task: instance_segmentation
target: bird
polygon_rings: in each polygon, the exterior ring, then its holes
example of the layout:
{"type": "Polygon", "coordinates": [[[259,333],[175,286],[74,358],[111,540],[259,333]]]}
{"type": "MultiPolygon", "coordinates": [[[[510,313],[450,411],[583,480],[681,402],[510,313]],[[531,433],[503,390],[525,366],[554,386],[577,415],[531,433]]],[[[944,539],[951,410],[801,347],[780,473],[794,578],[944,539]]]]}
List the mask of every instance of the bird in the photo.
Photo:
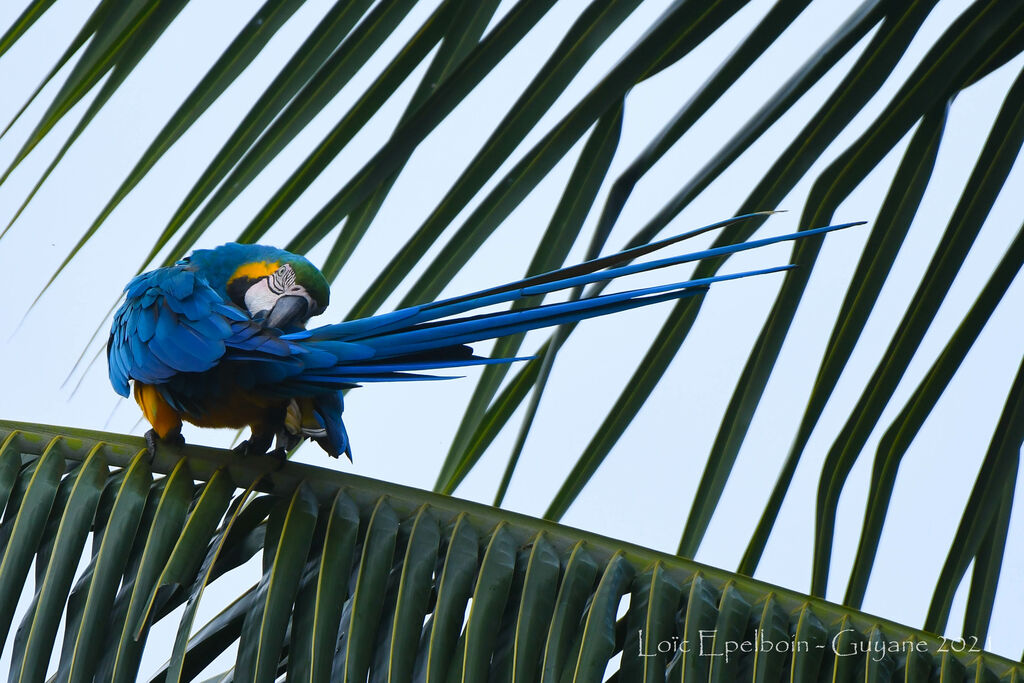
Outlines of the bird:
{"type": "Polygon", "coordinates": [[[282,458],[306,438],[316,442],[330,457],[353,457],[349,437],[342,419],[344,391],[369,383],[453,379],[433,372],[479,365],[511,363],[525,358],[489,358],[474,354],[472,343],[704,294],[713,283],[788,270],[790,265],[682,281],[507,310],[479,310],[537,296],[769,245],[823,234],[860,223],[833,225],[641,262],[634,260],[704,233],[765,213],[739,216],[590,261],[483,290],[358,319],[308,328],[309,320],[327,310],[331,286],[323,274],[304,256],[266,245],[231,243],[211,249],[198,249],[178,262],[137,275],[124,287],[124,300],[114,316],[107,346],[109,378],[117,394],[134,397],[151,428],[146,433],[147,448],[153,457],[159,444],[183,444],[182,422],[209,428],[250,428],[251,435],[234,450],[246,456],[270,454],[282,458]]]}

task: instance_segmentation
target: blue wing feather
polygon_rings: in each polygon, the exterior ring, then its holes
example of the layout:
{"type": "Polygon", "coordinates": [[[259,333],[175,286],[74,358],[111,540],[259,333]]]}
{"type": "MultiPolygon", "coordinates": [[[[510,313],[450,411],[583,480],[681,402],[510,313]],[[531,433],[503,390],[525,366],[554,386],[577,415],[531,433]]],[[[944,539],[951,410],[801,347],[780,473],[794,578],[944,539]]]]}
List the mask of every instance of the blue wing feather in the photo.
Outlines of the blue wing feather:
{"type": "Polygon", "coordinates": [[[220,298],[196,272],[186,266],[179,265],[150,271],[134,278],[125,289],[125,302],[116,313],[108,349],[111,382],[121,395],[128,395],[128,380],[135,379],[150,384],[161,384],[177,374],[203,372],[215,366],[225,353],[224,341],[232,334],[231,326],[222,311],[213,312],[213,304],[223,304],[220,298]]]}
{"type": "Polygon", "coordinates": [[[192,272],[182,269],[178,269],[177,272],[173,272],[167,279],[163,287],[169,296],[169,302],[183,302],[189,299],[197,300],[202,300],[202,296],[192,297],[194,289],[195,278],[192,272]]]}
{"type": "Polygon", "coordinates": [[[135,331],[140,341],[145,342],[150,340],[155,333],[157,321],[159,317],[159,310],[154,307],[150,307],[139,311],[138,315],[134,317],[135,331]]]}

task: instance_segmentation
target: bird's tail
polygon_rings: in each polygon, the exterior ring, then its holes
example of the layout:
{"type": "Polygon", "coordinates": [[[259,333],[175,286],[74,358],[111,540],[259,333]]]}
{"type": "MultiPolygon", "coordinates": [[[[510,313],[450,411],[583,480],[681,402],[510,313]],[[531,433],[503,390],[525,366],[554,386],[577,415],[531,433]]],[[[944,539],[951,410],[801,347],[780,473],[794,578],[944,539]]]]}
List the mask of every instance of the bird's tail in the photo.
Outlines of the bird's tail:
{"type": "Polygon", "coordinates": [[[531,307],[466,315],[484,307],[515,302],[522,299],[709,258],[719,257],[772,244],[806,238],[860,224],[852,223],[818,228],[639,263],[630,261],[683,240],[760,214],[747,214],[670,238],[576,265],[481,291],[379,315],[285,335],[281,338],[301,345],[315,354],[325,352],[337,359],[332,363],[316,363],[302,374],[300,381],[325,388],[380,381],[444,379],[421,372],[480,364],[512,362],[518,358],[491,359],[474,356],[468,344],[545,327],[569,323],[662,302],[703,295],[713,283],[788,270],[790,265],[697,279],[531,307]]]}

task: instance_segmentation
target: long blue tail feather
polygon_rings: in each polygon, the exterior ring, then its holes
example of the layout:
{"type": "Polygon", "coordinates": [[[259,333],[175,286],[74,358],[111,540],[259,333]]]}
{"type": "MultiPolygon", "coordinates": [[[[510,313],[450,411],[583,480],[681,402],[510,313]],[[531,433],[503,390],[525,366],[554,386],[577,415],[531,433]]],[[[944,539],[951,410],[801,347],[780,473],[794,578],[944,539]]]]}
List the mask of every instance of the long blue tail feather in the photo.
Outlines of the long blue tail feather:
{"type": "Polygon", "coordinates": [[[432,303],[414,306],[378,316],[335,324],[287,335],[283,338],[293,340],[345,339],[353,341],[379,337],[391,331],[493,305],[507,303],[523,298],[605,281],[709,258],[719,257],[786,241],[791,241],[822,234],[862,224],[858,222],[823,227],[704,250],[642,263],[631,264],[608,269],[610,265],[641,256],[702,233],[758,214],[749,214],[740,217],[606,257],[532,277],[497,287],[432,303]]]}
{"type": "MultiPolygon", "coordinates": [[[[464,315],[487,307],[710,258],[721,257],[738,252],[842,229],[855,223],[830,226],[740,243],[639,263],[627,262],[665,247],[755,215],[751,213],[602,258],[473,293],[376,316],[280,335],[255,334],[251,323],[239,322],[226,343],[233,349],[228,359],[245,368],[242,384],[275,385],[283,392],[331,392],[369,382],[417,381],[447,379],[424,372],[462,367],[516,362],[519,358],[482,358],[473,354],[469,344],[532,330],[569,323],[658,303],[701,295],[714,283],[787,270],[790,265],[689,280],[518,309],[464,315]]],[[[210,351],[197,343],[184,349],[199,364],[210,351]]]]}
{"type": "MultiPolygon", "coordinates": [[[[634,259],[683,241],[754,217],[771,215],[774,211],[765,211],[745,214],[711,224],[677,235],[624,250],[608,256],[598,258],[571,266],[525,278],[521,280],[477,292],[423,305],[423,309],[432,309],[526,287],[540,285],[550,282],[561,282],[577,276],[596,272],[634,259]]],[[[566,287],[555,287],[560,290],[566,287]]]]}
{"type": "Polygon", "coordinates": [[[470,317],[424,323],[411,328],[362,339],[361,343],[376,349],[378,359],[423,352],[433,348],[466,344],[525,331],[587,319],[664,301],[702,294],[711,283],[787,270],[791,265],[700,279],[539,306],[525,310],[500,312],[470,317]]]}
{"type": "Polygon", "coordinates": [[[493,299],[487,298],[523,288],[594,272],[634,259],[688,239],[734,224],[753,217],[771,215],[774,211],[764,211],[745,214],[711,224],[677,235],[554,271],[547,272],[476,292],[373,316],[320,327],[291,334],[287,337],[294,340],[318,338],[325,339],[343,337],[355,340],[371,333],[382,333],[386,328],[400,324],[415,324],[410,318],[424,311],[436,311],[430,319],[520,298],[517,294],[509,298],[493,299]],[[465,302],[473,302],[468,308],[438,313],[437,309],[444,306],[453,306],[465,302]]]}
{"type": "Polygon", "coordinates": [[[357,385],[363,383],[374,382],[425,381],[436,381],[454,379],[460,376],[448,376],[401,372],[393,372],[379,375],[372,374],[347,376],[343,375],[303,375],[302,378],[305,382],[324,385],[334,388],[338,385],[357,385]]]}
{"type": "Polygon", "coordinates": [[[352,365],[346,367],[346,372],[351,375],[366,374],[377,374],[391,372],[413,372],[423,370],[434,370],[450,368],[500,364],[531,360],[535,356],[518,356],[503,358],[474,358],[456,361],[414,361],[382,364],[352,365]]]}
{"type": "Polygon", "coordinates": [[[768,245],[820,235],[862,223],[851,223],[817,228],[639,263],[620,264],[664,247],[758,214],[749,214],[603,258],[469,294],[367,318],[281,335],[281,340],[310,350],[334,352],[335,362],[328,367],[312,359],[296,380],[331,385],[441,378],[416,372],[490,363],[512,362],[517,359],[480,359],[465,345],[531,330],[575,322],[666,301],[701,295],[714,283],[782,271],[795,267],[790,265],[691,280],[520,309],[464,316],[460,314],[529,297],[611,280],[709,258],[715,258],[768,245]]]}

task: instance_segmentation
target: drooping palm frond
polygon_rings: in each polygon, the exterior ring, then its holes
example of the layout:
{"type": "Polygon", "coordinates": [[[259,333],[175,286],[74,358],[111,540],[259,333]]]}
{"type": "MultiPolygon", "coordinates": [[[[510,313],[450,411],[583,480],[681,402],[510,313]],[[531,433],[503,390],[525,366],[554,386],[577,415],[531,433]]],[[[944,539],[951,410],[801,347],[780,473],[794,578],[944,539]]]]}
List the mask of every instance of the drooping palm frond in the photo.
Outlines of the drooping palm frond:
{"type": "MultiPolygon", "coordinates": [[[[935,0],[870,0],[845,8],[850,14],[834,33],[807,47],[803,64],[793,65],[776,91],[707,158],[678,171],[679,186],[661,198],[641,225],[622,226],[623,211],[653,170],[816,2],[779,0],[756,18],[750,30],[658,131],[632,128],[628,105],[637,90],[678,69],[696,68],[694,51],[749,8],[743,0],[676,0],[588,88],[571,90],[582,70],[643,3],[638,0],[594,0],[581,8],[536,63],[535,75],[508,111],[479,110],[494,128],[449,187],[437,187],[433,211],[397,239],[405,241],[356,301],[349,317],[372,314],[401,291],[400,306],[434,299],[561,161],[573,166],[543,233],[529,237],[537,246],[524,274],[537,274],[563,265],[575,243],[588,239],[587,257],[601,255],[615,227],[633,233],[625,247],[647,243],[712,186],[810,93],[832,88],[801,127],[761,164],[739,203],[721,211],[729,215],[776,208],[803,182],[811,185],[798,220],[803,227],[823,226],[890,154],[902,151],[897,170],[882,192],[845,219],[872,219],[866,243],[820,359],[802,418],[738,569],[754,575],[794,478],[886,284],[895,286],[894,264],[934,178],[937,158],[959,97],[1008,65],[1018,70],[1024,45],[1024,4],[1002,0],[965,1],[934,34],[921,37],[940,4],[935,0]],[[647,145],[621,172],[613,163],[626,135],[640,132],[647,145]],[[895,88],[890,79],[923,38],[928,48],[895,88]],[[574,98],[563,110],[557,104],[571,91],[574,98]]],[[[263,80],[266,87],[205,162],[194,167],[195,182],[170,215],[132,228],[137,239],[152,246],[143,267],[175,260],[211,231],[228,208],[246,205],[242,196],[359,73],[373,73],[324,137],[250,209],[248,223],[232,230],[243,242],[263,239],[296,205],[310,208],[302,224],[288,231],[288,248],[304,253],[327,244],[322,264],[331,279],[341,274],[369,230],[397,231],[374,220],[386,202],[403,202],[398,179],[422,143],[443,132],[445,119],[472,100],[550,13],[566,5],[545,0],[428,3],[415,31],[392,53],[382,47],[424,3],[337,1],[326,8],[317,24],[263,80]],[[315,180],[369,128],[402,84],[416,85],[387,140],[361,165],[348,170],[324,199],[309,199],[315,180]]],[[[1024,231],[1001,253],[988,253],[994,269],[958,329],[941,337],[942,352],[933,360],[919,350],[1010,174],[1024,138],[1024,76],[1018,75],[999,96],[1003,102],[944,226],[930,225],[939,243],[890,341],[827,450],[817,494],[811,592],[819,596],[838,582],[829,574],[838,505],[856,461],[871,454],[871,433],[884,432],[874,458],[861,535],[844,601],[854,607],[863,603],[902,459],[1024,264],[1024,231]],[[921,356],[930,369],[901,406],[896,389],[921,356]]],[[[2,178],[23,167],[71,112],[84,111],[52,162],[70,152],[183,9],[196,3],[100,0],[69,44],[54,46],[48,82],[62,74],[56,92],[16,145],[2,178]]],[[[974,562],[964,632],[985,635],[1006,543],[1022,432],[1018,375],[993,436],[978,435],[978,450],[989,447],[935,592],[926,627],[944,632],[955,592],[974,562]]],[[[788,274],[728,402],[688,513],[680,516],[679,554],[692,558],[702,546],[775,368],[814,270],[822,243],[809,240],[793,253],[800,268],[788,274]]],[[[502,503],[559,353],[575,329],[568,326],[541,344],[538,359],[512,371],[500,366],[484,369],[438,474],[435,490],[453,493],[517,414],[523,421],[495,499],[502,503]]],[[[54,277],[104,228],[170,150],[255,60],[305,3],[292,0],[262,5],[166,123],[93,220],[84,219],[82,239],[59,237],[68,255],[54,277]]],[[[675,306],[629,380],[605,390],[617,397],[547,508],[546,517],[560,520],[611,452],[690,336],[703,305],[695,300],[675,306]]],[[[0,56],[33,38],[33,24],[61,4],[34,0],[0,40],[0,56]]],[[[729,229],[721,240],[746,240],[761,224],[756,221],[729,229]]],[[[523,339],[514,336],[497,344],[494,355],[515,356],[523,339]]],[[[696,278],[719,272],[720,259],[700,263],[696,278]]],[[[26,218],[15,206],[8,228],[26,218]]]]}
{"type": "Polygon", "coordinates": [[[910,680],[1017,680],[1022,666],[976,649],[974,641],[953,641],[676,557],[525,516],[426,492],[294,463],[277,467],[269,457],[240,461],[229,452],[197,447],[160,451],[151,463],[141,438],[0,421],[0,494],[5,502],[0,553],[0,631],[10,643],[14,605],[35,586],[28,610],[14,634],[10,680],[40,680],[56,667],[56,680],[136,680],[149,632],[161,619],[179,619],[170,660],[152,676],[154,681],[192,680],[223,653],[237,647],[235,663],[219,680],[274,681],[284,672],[289,680],[603,681],[707,680],[712,681],[887,681],[899,674],[910,680]],[[201,598],[255,566],[255,580],[203,626],[193,623],[201,598]],[[65,624],[62,641],[54,647],[61,617],[65,624]]]}

